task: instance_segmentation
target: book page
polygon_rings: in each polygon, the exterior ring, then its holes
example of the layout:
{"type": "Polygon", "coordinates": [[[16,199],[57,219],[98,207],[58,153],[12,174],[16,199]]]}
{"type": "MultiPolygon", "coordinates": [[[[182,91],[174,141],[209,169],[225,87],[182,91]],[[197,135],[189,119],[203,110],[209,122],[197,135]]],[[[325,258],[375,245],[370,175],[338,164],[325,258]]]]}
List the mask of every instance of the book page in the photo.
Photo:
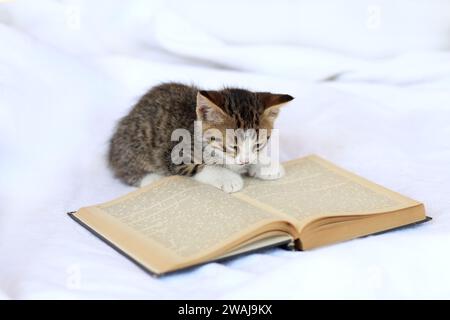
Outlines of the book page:
{"type": "Polygon", "coordinates": [[[246,179],[246,184],[242,194],[237,196],[241,198],[248,198],[249,202],[257,202],[283,214],[295,218],[298,222],[313,216],[324,215],[328,216],[337,215],[364,214],[393,210],[410,205],[414,201],[383,188],[337,167],[315,156],[310,156],[286,163],[285,165],[286,175],[281,179],[274,181],[266,181],[250,178],[246,179]]]}
{"type": "Polygon", "coordinates": [[[220,244],[261,224],[280,219],[272,214],[233,197],[213,187],[196,182],[188,178],[175,177],[164,179],[148,187],[139,190],[123,198],[101,205],[97,207],[107,214],[146,238],[158,243],[158,245],[181,257],[193,256],[220,244]]]}

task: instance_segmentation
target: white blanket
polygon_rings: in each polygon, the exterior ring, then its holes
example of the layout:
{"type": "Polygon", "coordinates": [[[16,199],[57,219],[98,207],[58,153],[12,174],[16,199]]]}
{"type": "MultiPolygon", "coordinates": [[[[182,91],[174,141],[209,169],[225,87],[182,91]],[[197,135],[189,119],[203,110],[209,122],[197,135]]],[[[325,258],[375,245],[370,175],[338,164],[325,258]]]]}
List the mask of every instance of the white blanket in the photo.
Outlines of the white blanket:
{"type": "MultiPolygon", "coordinates": [[[[203,298],[450,298],[450,160],[450,52],[422,51],[376,62],[298,46],[255,44],[248,46],[231,45],[208,34],[177,41],[177,32],[164,25],[170,20],[164,10],[154,20],[153,49],[137,47],[130,51],[120,50],[110,42],[95,52],[84,52],[81,46],[73,47],[68,43],[51,43],[58,35],[30,29],[16,17],[24,17],[18,8],[3,14],[5,23],[0,25],[0,210],[0,298],[76,298],[124,298],[128,299],[203,298]],[[420,226],[334,245],[307,252],[291,252],[275,249],[249,255],[223,263],[210,263],[192,270],[157,279],[150,276],[68,218],[66,212],[111,199],[133,189],[116,181],[106,167],[104,155],[114,125],[146,89],[157,83],[170,80],[190,82],[209,88],[232,85],[291,94],[296,98],[281,114],[277,124],[281,131],[282,160],[315,153],[372,180],[425,203],[428,215],[434,220],[420,226]],[[204,43],[194,47],[191,41],[203,39],[204,43]],[[261,59],[251,59],[254,54],[265,54],[261,59]],[[314,81],[329,78],[336,81],[314,81]]],[[[85,48],[94,48],[90,41],[85,48]]]]}

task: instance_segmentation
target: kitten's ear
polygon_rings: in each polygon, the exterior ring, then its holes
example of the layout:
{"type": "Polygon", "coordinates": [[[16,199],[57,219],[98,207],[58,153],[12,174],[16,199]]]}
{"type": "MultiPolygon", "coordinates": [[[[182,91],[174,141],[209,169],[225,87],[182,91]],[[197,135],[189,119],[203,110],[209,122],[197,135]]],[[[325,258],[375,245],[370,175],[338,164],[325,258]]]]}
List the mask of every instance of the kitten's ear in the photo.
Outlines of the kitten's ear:
{"type": "Polygon", "coordinates": [[[197,94],[197,102],[196,111],[198,120],[219,123],[223,122],[227,116],[225,112],[219,107],[223,102],[221,94],[216,91],[199,91],[197,94]]]}
{"type": "Polygon", "coordinates": [[[268,118],[271,120],[275,120],[279,113],[279,109],[286,103],[294,99],[295,98],[291,96],[286,94],[275,94],[264,92],[260,92],[256,94],[263,105],[265,110],[264,111],[263,116],[268,118]]]}

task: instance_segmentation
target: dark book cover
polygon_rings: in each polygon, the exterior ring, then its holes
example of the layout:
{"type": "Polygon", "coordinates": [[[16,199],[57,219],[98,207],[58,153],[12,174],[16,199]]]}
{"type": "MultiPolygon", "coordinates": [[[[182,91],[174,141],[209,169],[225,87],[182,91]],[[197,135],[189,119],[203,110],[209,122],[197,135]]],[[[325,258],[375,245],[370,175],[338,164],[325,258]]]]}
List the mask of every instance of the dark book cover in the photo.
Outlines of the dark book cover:
{"type": "MultiPolygon", "coordinates": [[[[263,247],[229,256],[213,260],[209,260],[205,262],[193,265],[182,269],[159,274],[154,272],[141,264],[107,239],[94,230],[84,223],[73,214],[77,211],[73,211],[67,213],[72,219],[92,233],[93,235],[102,240],[118,252],[124,256],[135,264],[147,273],[154,277],[157,277],[168,274],[185,271],[204,264],[212,262],[222,262],[226,261],[245,255],[255,252],[259,252],[265,250],[276,247],[279,247],[287,249],[294,250],[293,242],[289,240],[263,247]]],[[[410,227],[421,224],[428,221],[433,219],[430,217],[426,217],[425,219],[420,221],[398,227],[367,235],[366,235],[359,238],[363,238],[369,236],[384,234],[384,233],[392,231],[410,227]]]]}

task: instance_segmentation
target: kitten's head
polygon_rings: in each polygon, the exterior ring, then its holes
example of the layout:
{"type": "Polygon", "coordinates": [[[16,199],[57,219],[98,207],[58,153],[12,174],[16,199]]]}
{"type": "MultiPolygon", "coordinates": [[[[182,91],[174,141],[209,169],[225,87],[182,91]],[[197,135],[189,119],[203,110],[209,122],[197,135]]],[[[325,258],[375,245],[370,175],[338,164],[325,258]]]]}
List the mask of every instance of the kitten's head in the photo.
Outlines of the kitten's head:
{"type": "Polygon", "coordinates": [[[211,157],[204,157],[206,164],[213,164],[226,159],[229,167],[238,172],[239,168],[255,161],[259,151],[265,148],[272,132],[274,122],[278,115],[280,107],[295,98],[286,94],[274,94],[267,92],[253,92],[241,89],[228,88],[220,91],[199,91],[197,95],[197,120],[202,121],[203,139],[203,148],[210,151],[211,157]]]}

